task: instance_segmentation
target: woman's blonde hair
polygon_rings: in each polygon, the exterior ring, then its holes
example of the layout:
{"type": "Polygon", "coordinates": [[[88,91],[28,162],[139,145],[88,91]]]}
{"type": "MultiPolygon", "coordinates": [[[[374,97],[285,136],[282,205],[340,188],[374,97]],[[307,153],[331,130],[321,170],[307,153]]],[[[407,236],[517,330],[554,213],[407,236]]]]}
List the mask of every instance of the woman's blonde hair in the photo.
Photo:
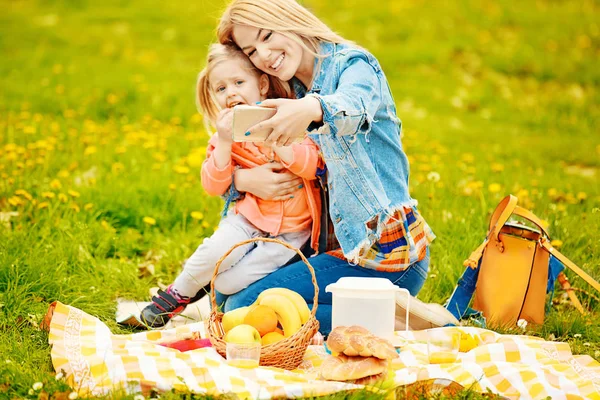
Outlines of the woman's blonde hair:
{"type": "MultiPolygon", "coordinates": [[[[210,86],[209,77],[214,68],[221,62],[236,59],[240,61],[248,71],[254,74],[258,77],[264,74],[254,66],[246,55],[236,46],[232,44],[213,44],[209,46],[206,65],[204,69],[199,73],[196,88],[196,103],[198,111],[203,114],[205,123],[207,130],[211,127],[215,127],[217,117],[221,109],[210,86]]],[[[290,98],[290,92],[289,85],[273,77],[266,75],[269,79],[269,90],[267,94],[267,98],[290,98]]]]}
{"type": "Polygon", "coordinates": [[[261,29],[271,30],[281,34],[295,41],[312,54],[318,57],[319,41],[352,44],[333,31],[313,14],[299,4],[294,0],[233,0],[228,6],[221,17],[217,32],[219,43],[235,43],[232,35],[234,25],[246,25],[261,29]]]}

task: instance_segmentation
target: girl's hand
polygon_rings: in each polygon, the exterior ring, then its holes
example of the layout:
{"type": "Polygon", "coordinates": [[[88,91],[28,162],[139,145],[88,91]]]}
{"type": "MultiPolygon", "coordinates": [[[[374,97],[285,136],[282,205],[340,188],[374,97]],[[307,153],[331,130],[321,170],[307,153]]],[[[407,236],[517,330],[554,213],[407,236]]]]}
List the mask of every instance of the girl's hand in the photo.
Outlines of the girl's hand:
{"type": "Polygon", "coordinates": [[[266,100],[260,103],[261,107],[277,108],[277,113],[269,119],[259,123],[250,128],[249,132],[253,133],[255,130],[268,129],[272,130],[264,144],[267,146],[277,145],[278,146],[288,146],[292,144],[296,138],[303,138],[310,123],[314,121],[318,122],[322,120],[322,111],[320,101],[312,96],[307,96],[301,99],[274,99],[266,100]]]}
{"type": "Polygon", "coordinates": [[[284,168],[282,164],[274,162],[248,169],[243,168],[236,171],[234,180],[237,191],[250,193],[264,200],[282,200],[289,199],[295,191],[302,188],[302,179],[284,168]]]}
{"type": "Polygon", "coordinates": [[[224,144],[233,144],[232,132],[233,114],[233,109],[227,108],[220,111],[217,117],[216,125],[218,137],[220,142],[224,144]]]}

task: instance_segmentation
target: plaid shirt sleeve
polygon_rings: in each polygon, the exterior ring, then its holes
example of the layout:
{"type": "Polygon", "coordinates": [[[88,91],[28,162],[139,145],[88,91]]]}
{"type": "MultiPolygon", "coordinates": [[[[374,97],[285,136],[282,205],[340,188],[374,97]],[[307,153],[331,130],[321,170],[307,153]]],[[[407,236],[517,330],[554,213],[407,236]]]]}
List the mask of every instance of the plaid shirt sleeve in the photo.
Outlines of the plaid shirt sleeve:
{"type": "MultiPolygon", "coordinates": [[[[427,223],[415,208],[404,208],[396,211],[386,224],[382,232],[381,237],[372,247],[361,254],[358,264],[363,267],[380,271],[396,272],[404,270],[414,263],[421,260],[425,257],[428,246],[436,237],[427,223]]],[[[346,260],[341,249],[338,248],[327,252],[327,254],[346,260]]]]}

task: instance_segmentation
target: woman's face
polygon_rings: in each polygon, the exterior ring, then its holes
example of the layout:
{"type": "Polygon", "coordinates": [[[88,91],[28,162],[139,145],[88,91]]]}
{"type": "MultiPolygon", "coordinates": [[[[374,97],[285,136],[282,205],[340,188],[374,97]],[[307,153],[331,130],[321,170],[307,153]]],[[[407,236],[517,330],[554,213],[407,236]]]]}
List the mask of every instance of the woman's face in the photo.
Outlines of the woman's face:
{"type": "MultiPolygon", "coordinates": [[[[233,32],[233,38],[235,42],[250,59],[255,66],[262,71],[268,74],[276,77],[283,81],[288,81],[293,77],[303,73],[305,52],[303,47],[295,41],[283,35],[273,31],[244,25],[234,25],[233,32]]],[[[312,68],[312,60],[310,65],[312,68]]]]}

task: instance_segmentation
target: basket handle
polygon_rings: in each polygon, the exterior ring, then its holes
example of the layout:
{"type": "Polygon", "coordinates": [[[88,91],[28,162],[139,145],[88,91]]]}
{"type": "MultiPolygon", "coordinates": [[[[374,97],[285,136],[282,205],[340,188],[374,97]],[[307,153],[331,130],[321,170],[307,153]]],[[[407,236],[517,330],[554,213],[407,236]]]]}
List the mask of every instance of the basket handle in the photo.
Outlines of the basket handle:
{"type": "Polygon", "coordinates": [[[315,290],[313,300],[313,304],[311,314],[314,318],[316,313],[318,302],[318,295],[319,291],[314,270],[302,252],[293,246],[278,239],[270,238],[257,237],[242,241],[234,245],[216,262],[214,271],[210,283],[210,294],[212,310],[217,310],[216,297],[215,295],[214,284],[219,271],[219,268],[224,259],[234,250],[238,247],[257,241],[278,243],[297,253],[306,265],[311,275],[313,285],[315,290]]]}

